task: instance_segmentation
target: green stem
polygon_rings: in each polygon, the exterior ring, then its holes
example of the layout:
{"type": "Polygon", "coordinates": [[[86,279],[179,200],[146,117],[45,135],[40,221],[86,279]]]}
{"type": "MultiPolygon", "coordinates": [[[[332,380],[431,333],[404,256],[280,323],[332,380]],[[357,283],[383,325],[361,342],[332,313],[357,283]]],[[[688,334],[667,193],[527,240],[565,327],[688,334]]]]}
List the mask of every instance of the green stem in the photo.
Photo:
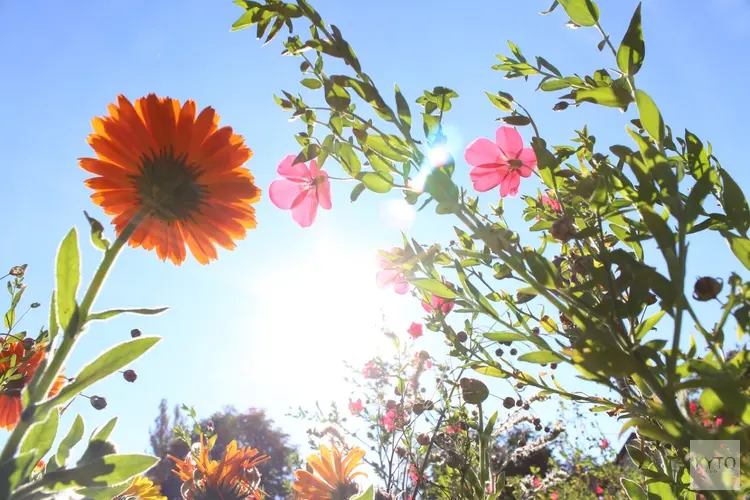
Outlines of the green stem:
{"type": "Polygon", "coordinates": [[[483,410],[481,402],[478,406],[479,427],[478,431],[479,446],[480,458],[479,456],[480,464],[480,485],[482,492],[481,498],[485,499],[486,487],[485,483],[487,479],[487,474],[485,469],[486,465],[486,441],[484,435],[484,431],[483,410]]]}
{"type": "Polygon", "coordinates": [[[0,463],[12,459],[16,454],[23,438],[29,428],[42,415],[35,415],[37,404],[45,398],[53,384],[62,367],[67,360],[86,322],[87,317],[94,302],[111,268],[120,252],[145,216],[145,212],[141,212],[129,223],[107,251],[78,309],[78,313],[73,317],[65,329],[62,343],[44,372],[39,383],[29,395],[30,401],[21,418],[9,437],[0,456],[0,463]]]}

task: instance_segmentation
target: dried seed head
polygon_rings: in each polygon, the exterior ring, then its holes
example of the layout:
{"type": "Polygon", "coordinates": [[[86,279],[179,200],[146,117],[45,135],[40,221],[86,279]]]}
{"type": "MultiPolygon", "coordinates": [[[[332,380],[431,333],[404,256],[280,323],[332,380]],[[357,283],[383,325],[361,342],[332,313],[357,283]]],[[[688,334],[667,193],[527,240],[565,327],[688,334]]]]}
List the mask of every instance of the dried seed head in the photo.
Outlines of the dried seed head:
{"type": "Polygon", "coordinates": [[[134,338],[140,337],[142,334],[140,330],[136,328],[137,329],[132,329],[130,333],[131,333],[131,337],[134,338]]]}
{"type": "Polygon", "coordinates": [[[419,402],[415,403],[412,408],[413,412],[417,415],[421,415],[424,412],[425,408],[423,403],[419,402]]]}
{"type": "Polygon", "coordinates": [[[501,348],[498,348],[495,352],[496,356],[501,357],[503,356],[504,352],[501,348]]]}
{"type": "Polygon", "coordinates": [[[723,282],[711,277],[701,277],[695,282],[694,288],[693,299],[700,301],[708,301],[716,298],[723,288],[723,282]]]}
{"type": "Polygon", "coordinates": [[[430,357],[429,353],[426,351],[423,350],[418,353],[419,360],[424,361],[428,360],[430,357]]]}
{"type": "Polygon", "coordinates": [[[123,372],[123,376],[125,380],[132,383],[136,381],[137,377],[137,375],[135,371],[131,369],[130,369],[123,372]]]}
{"type": "Polygon", "coordinates": [[[91,406],[93,407],[97,410],[101,410],[105,409],[107,405],[107,400],[103,397],[95,396],[91,396],[90,401],[91,406]]]}
{"type": "Polygon", "coordinates": [[[458,341],[462,343],[466,342],[468,338],[467,333],[463,331],[459,331],[456,336],[458,341]]]}
{"type": "Polygon", "coordinates": [[[516,402],[516,407],[522,407],[523,405],[523,401],[520,399],[519,398],[516,402]]]}
{"type": "Polygon", "coordinates": [[[515,403],[515,402],[514,398],[510,397],[505,397],[503,401],[503,405],[506,409],[510,409],[514,407],[515,403]]]}
{"type": "Polygon", "coordinates": [[[24,264],[20,266],[15,266],[11,268],[8,274],[15,277],[22,277],[24,274],[28,264],[24,264]]]}
{"type": "Polygon", "coordinates": [[[33,349],[35,343],[34,339],[30,337],[27,337],[23,339],[23,345],[25,350],[29,351],[33,349]]]}
{"type": "Polygon", "coordinates": [[[425,434],[421,434],[417,437],[417,441],[419,445],[424,446],[428,445],[430,441],[430,437],[425,434]]]}
{"type": "Polygon", "coordinates": [[[518,353],[517,349],[513,348],[510,350],[510,354],[514,356],[518,353]]]}
{"type": "Polygon", "coordinates": [[[406,450],[402,447],[398,447],[396,450],[397,455],[400,457],[402,457],[406,455],[406,450]]]}
{"type": "Polygon", "coordinates": [[[555,221],[549,230],[551,235],[556,239],[563,242],[567,242],[576,235],[576,229],[570,217],[565,216],[555,221]]]}

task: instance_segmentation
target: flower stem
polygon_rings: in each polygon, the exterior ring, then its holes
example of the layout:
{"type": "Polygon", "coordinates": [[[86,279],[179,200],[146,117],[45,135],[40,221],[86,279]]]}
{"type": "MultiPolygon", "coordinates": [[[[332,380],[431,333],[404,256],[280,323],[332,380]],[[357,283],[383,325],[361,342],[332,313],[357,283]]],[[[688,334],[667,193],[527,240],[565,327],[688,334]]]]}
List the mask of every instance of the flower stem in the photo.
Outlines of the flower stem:
{"type": "Polygon", "coordinates": [[[63,365],[68,358],[84,327],[91,308],[112,266],[125,244],[135,231],[145,216],[145,212],[141,212],[129,223],[107,251],[95,275],[90,284],[78,310],[65,329],[61,345],[55,352],[51,360],[34,391],[29,394],[30,400],[19,421],[9,437],[0,456],[0,463],[12,459],[16,454],[23,438],[29,428],[41,415],[35,415],[37,404],[44,399],[52,386],[63,365]]]}

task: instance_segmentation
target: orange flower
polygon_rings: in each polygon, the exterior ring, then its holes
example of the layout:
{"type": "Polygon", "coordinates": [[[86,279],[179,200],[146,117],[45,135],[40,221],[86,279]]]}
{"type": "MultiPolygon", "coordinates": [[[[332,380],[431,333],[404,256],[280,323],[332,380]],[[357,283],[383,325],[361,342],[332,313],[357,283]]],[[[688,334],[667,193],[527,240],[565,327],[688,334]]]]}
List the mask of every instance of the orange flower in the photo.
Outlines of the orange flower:
{"type": "Polygon", "coordinates": [[[343,457],[341,452],[334,444],[331,449],[322,444],[318,455],[311,455],[307,460],[308,470],[295,470],[295,481],[292,488],[298,493],[301,500],[332,500],[342,498],[349,498],[358,492],[358,488],[353,479],[359,476],[365,476],[365,472],[353,472],[359,464],[365,453],[361,448],[356,447],[343,457]]]}
{"type": "Polygon", "coordinates": [[[198,262],[205,264],[217,258],[216,245],[232,250],[235,246],[234,240],[245,238],[246,230],[256,228],[255,211],[250,205],[260,199],[261,191],[254,183],[254,177],[242,166],[253,154],[231,127],[218,127],[219,117],[211,107],[205,108],[196,117],[196,103],[190,99],[181,105],[179,100],[151,95],[137,99],[134,106],[124,95],[108,107],[109,115],[92,121],[94,132],[88,139],[98,158],[81,158],[78,165],[97,176],[86,181],[86,185],[95,191],[91,198],[112,218],[118,236],[135,218],[144,217],[129,240],[129,245],[155,251],[161,260],[169,259],[178,266],[186,257],[185,243],[198,262]]]}
{"type": "MultiPolygon", "coordinates": [[[[46,355],[46,344],[42,343],[35,344],[31,351],[25,351],[22,341],[12,341],[4,344],[0,353],[0,408],[0,428],[8,430],[14,428],[20,418],[22,410],[21,394],[23,389],[31,380],[35,372],[46,355]]],[[[58,375],[47,396],[52,397],[58,394],[67,379],[62,375],[58,375]]]]}
{"type": "Polygon", "coordinates": [[[185,483],[183,487],[186,500],[205,500],[219,498],[226,500],[243,500],[251,498],[259,500],[263,498],[259,485],[260,475],[255,468],[269,457],[260,455],[258,449],[248,448],[239,448],[236,441],[230,442],[226,447],[221,461],[211,460],[209,456],[213,442],[206,443],[205,437],[201,434],[200,441],[200,448],[198,452],[196,462],[192,454],[188,455],[184,461],[169,455],[170,459],[174,461],[176,467],[172,472],[185,483]]]}
{"type": "Polygon", "coordinates": [[[161,487],[155,484],[147,478],[138,475],[127,489],[113,499],[114,500],[167,500],[167,498],[161,494],[161,487]]]}

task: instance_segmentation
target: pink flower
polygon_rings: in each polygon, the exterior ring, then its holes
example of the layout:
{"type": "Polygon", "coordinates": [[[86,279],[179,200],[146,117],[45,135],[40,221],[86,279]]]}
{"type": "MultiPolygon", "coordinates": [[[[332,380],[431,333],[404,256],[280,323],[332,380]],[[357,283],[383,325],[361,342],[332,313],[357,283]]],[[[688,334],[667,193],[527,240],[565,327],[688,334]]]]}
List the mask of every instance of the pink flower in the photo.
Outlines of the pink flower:
{"type": "Polygon", "coordinates": [[[723,418],[721,417],[717,417],[714,422],[714,425],[718,428],[722,426],[723,422],[723,418]]]}
{"type": "Polygon", "coordinates": [[[394,428],[400,428],[406,421],[408,415],[404,412],[400,417],[395,408],[390,408],[386,413],[381,419],[381,424],[386,428],[388,432],[393,432],[394,428]]]}
{"type": "Polygon", "coordinates": [[[423,329],[422,325],[418,323],[412,322],[408,330],[407,330],[409,335],[415,340],[423,335],[423,329]]]}
{"type": "Polygon", "coordinates": [[[362,412],[363,410],[363,406],[362,401],[363,400],[359,399],[357,401],[349,402],[348,407],[352,415],[356,415],[362,412]]]}
{"type": "Polygon", "coordinates": [[[421,357],[419,352],[415,352],[414,355],[414,364],[418,365],[421,363],[423,363],[424,368],[428,369],[432,368],[433,364],[432,360],[428,357],[424,358],[424,359],[421,357]]]}
{"type": "MultiPolygon", "coordinates": [[[[424,310],[429,313],[435,313],[440,312],[444,315],[447,315],[453,308],[454,304],[453,300],[446,299],[433,294],[429,303],[424,300],[421,303],[424,310]]],[[[449,288],[453,288],[450,282],[445,281],[445,283],[449,288]]]]}
{"type": "Polygon", "coordinates": [[[558,500],[559,498],[558,492],[554,491],[550,494],[550,500],[558,500]]]}
{"type": "Polygon", "coordinates": [[[602,495],[604,492],[603,488],[599,485],[597,485],[595,490],[597,495],[602,495]]]}
{"type": "MultiPolygon", "coordinates": [[[[415,464],[410,464],[408,472],[408,475],[410,479],[413,483],[417,483],[419,478],[418,474],[418,470],[415,464]]],[[[422,477],[423,481],[424,480],[426,476],[424,474],[422,477]]]]}
{"type": "Polygon", "coordinates": [[[495,143],[486,138],[475,139],[467,148],[465,152],[465,161],[474,168],[469,173],[475,190],[482,192],[488,191],[500,185],[500,197],[517,195],[521,177],[529,177],[536,167],[537,159],[534,151],[530,148],[524,148],[522,139],[517,130],[511,127],[500,127],[496,132],[496,138],[495,143]]]}
{"type": "Polygon", "coordinates": [[[309,168],[304,162],[294,163],[295,155],[288,155],[278,164],[277,171],[283,178],[272,182],[269,189],[269,196],[274,205],[283,210],[291,210],[293,219],[302,227],[310,227],[315,219],[318,206],[327,210],[331,208],[331,200],[330,183],[326,172],[318,168],[316,160],[311,160],[309,168]]]}
{"type": "Polygon", "coordinates": [[[454,434],[462,432],[460,426],[449,426],[445,428],[445,433],[448,434],[454,434]]]}
{"type": "Polygon", "coordinates": [[[387,259],[381,255],[378,255],[378,263],[380,270],[376,276],[376,283],[381,288],[392,286],[395,292],[402,295],[406,294],[409,290],[409,286],[402,271],[398,269],[387,259]]]}
{"type": "Polygon", "coordinates": [[[533,484],[534,488],[539,488],[541,485],[541,480],[537,477],[535,476],[533,479],[533,484]]]}
{"type": "Polygon", "coordinates": [[[609,445],[609,443],[607,439],[603,439],[600,444],[600,448],[602,451],[606,449],[609,445]]]}
{"type": "Polygon", "coordinates": [[[382,376],[382,371],[376,366],[375,362],[371,360],[366,363],[362,371],[363,376],[366,378],[377,378],[382,376]]]}
{"type": "Polygon", "coordinates": [[[549,206],[551,210],[555,211],[556,212],[560,212],[562,209],[560,202],[546,195],[542,195],[541,198],[543,205],[549,206]]]}
{"type": "Polygon", "coordinates": [[[690,402],[689,405],[689,410],[692,415],[696,414],[697,410],[697,406],[695,402],[690,402]]]}

